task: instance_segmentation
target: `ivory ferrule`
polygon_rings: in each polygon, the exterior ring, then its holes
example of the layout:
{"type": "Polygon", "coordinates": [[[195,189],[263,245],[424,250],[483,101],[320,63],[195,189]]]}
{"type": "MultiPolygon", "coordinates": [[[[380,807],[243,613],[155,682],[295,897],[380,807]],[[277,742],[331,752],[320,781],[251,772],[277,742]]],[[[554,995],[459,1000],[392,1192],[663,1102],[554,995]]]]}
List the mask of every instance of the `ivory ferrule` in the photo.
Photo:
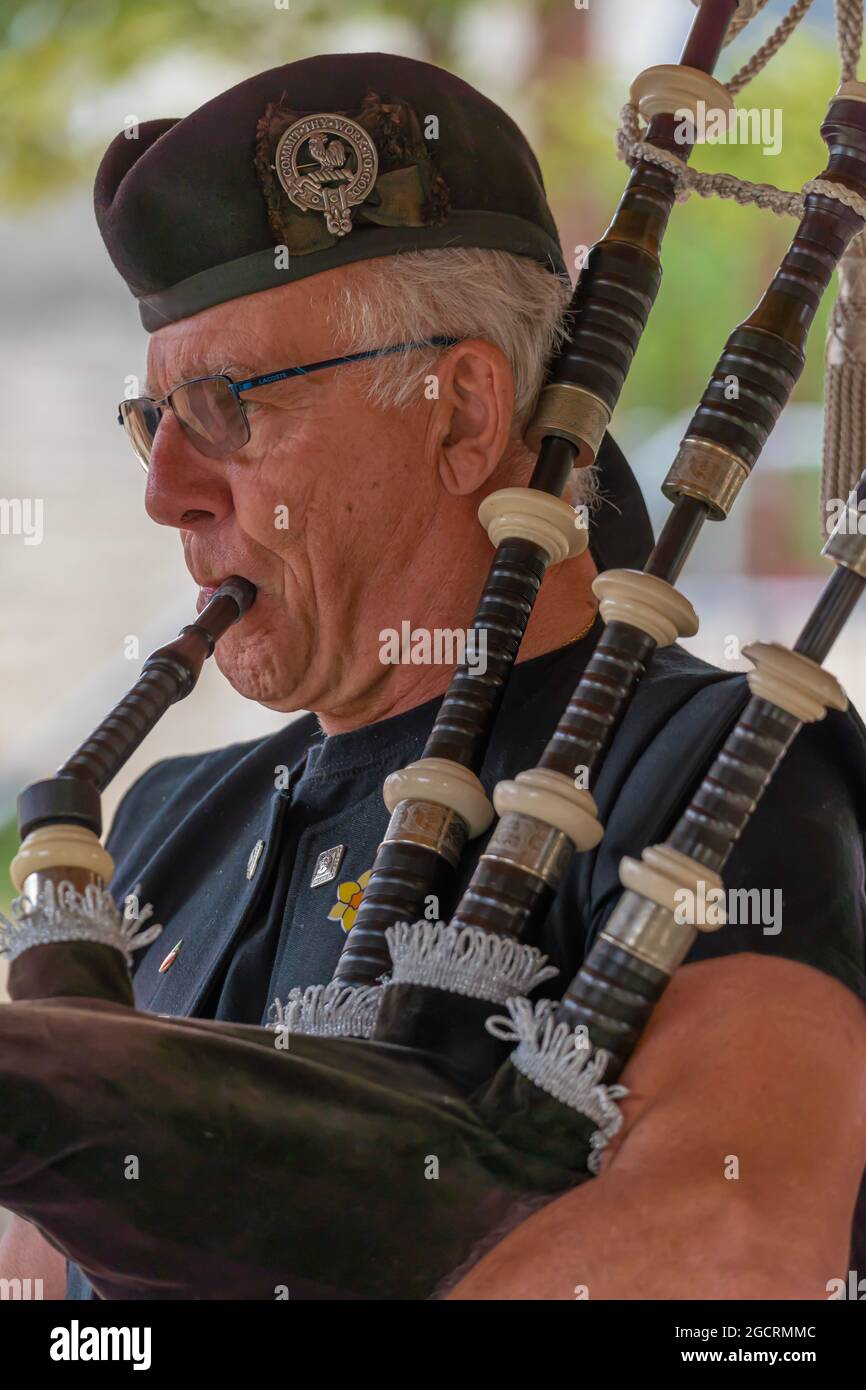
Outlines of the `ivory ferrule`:
{"type": "MultiPolygon", "coordinates": [[[[644,848],[640,861],[627,856],[620,861],[619,874],[623,887],[639,894],[675,915],[685,917],[689,899],[695,907],[702,893],[721,890],[723,886],[720,876],[708,867],[665,844],[660,844],[644,848]]],[[[724,915],[717,910],[711,922],[693,924],[701,930],[714,930],[724,924],[724,915]]]]}
{"type": "Polygon", "coordinates": [[[572,780],[560,773],[547,769],[537,768],[523,771],[514,779],[501,782],[494,788],[493,800],[497,813],[502,817],[518,815],[532,818],[562,832],[579,851],[594,848],[602,838],[603,828],[598,820],[596,803],[587,790],[576,787],[572,780]]]}
{"type": "Polygon", "coordinates": [[[531,541],[546,552],[551,566],[584,551],[588,543],[588,529],[579,525],[576,510],[562,499],[536,489],[515,487],[499,490],[488,495],[479,506],[478,517],[495,548],[509,539],[523,539],[531,541]]]}
{"type": "Polygon", "coordinates": [[[446,807],[462,818],[468,828],[469,837],[474,838],[486,831],[494,817],[493,808],[480,781],[469,769],[447,759],[428,758],[417,761],[387,776],[383,788],[383,796],[387,809],[393,813],[399,803],[405,800],[412,800],[446,807]]]}
{"type": "Polygon", "coordinates": [[[698,630],[698,618],[690,602],[670,584],[659,577],[635,570],[608,570],[597,576],[592,585],[593,591],[600,600],[600,612],[605,624],[617,621],[631,625],[650,636],[658,647],[669,646],[681,636],[693,636],[698,630]]]}
{"type": "Polygon", "coordinates": [[[25,881],[35,874],[51,874],[56,879],[55,871],[59,871],[61,879],[72,881],[73,871],[80,871],[90,875],[90,882],[110,883],[114,870],[114,862],[95,834],[85,827],[73,824],[53,824],[38,828],[28,835],[10,864],[10,876],[17,891],[22,892],[25,881]]]}
{"type": "Polygon", "coordinates": [[[699,103],[703,102],[706,108],[728,112],[735,109],[735,101],[731,92],[720,82],[702,70],[679,64],[661,64],[645,69],[632,82],[629,99],[647,124],[657,115],[690,116],[696,122],[699,110],[699,103]]]}
{"type": "Polygon", "coordinates": [[[567,383],[552,382],[543,389],[534,414],[525,432],[524,441],[528,449],[537,453],[545,436],[554,436],[564,438],[574,444],[579,451],[574,463],[576,467],[589,467],[595,460],[611,418],[611,412],[600,398],[581,387],[567,383]]]}
{"type": "Polygon", "coordinates": [[[847,697],[835,677],[814,661],[777,643],[755,643],[743,648],[743,655],[753,662],[755,669],[748,673],[747,679],[753,695],[769,701],[804,723],[816,722],[824,718],[828,708],[847,709],[847,697]]]}
{"type": "Polygon", "coordinates": [[[465,820],[451,808],[432,802],[406,799],[398,803],[392,813],[383,843],[407,843],[424,846],[446,860],[451,866],[456,867],[467,839],[468,828],[465,820]]]}
{"type": "Polygon", "coordinates": [[[626,891],[621,897],[600,936],[636,958],[669,976],[683,963],[697,936],[697,929],[690,923],[678,923],[669,909],[651,901],[638,892],[626,891]]]}
{"type": "Polygon", "coordinates": [[[688,435],[682,442],[674,461],[662,485],[662,490],[667,499],[675,502],[679,496],[690,496],[702,502],[708,507],[708,519],[718,521],[727,517],[739,492],[749,473],[748,467],[737,455],[722,446],[688,435]]]}
{"type": "Polygon", "coordinates": [[[831,102],[841,99],[866,102],[866,83],[855,79],[851,79],[841,83],[831,102]]]}

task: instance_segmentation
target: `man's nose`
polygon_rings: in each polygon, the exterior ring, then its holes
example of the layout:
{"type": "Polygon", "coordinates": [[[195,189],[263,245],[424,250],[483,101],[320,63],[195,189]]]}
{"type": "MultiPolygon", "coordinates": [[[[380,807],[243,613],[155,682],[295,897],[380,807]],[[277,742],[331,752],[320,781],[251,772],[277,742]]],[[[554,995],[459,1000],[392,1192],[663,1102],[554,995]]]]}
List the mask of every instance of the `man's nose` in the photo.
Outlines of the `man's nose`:
{"type": "Polygon", "coordinates": [[[160,423],[152,449],[145,494],[145,507],[148,514],[158,524],[185,529],[222,520],[232,509],[232,495],[223,471],[221,460],[208,458],[197,450],[171,411],[167,411],[160,423]]]}

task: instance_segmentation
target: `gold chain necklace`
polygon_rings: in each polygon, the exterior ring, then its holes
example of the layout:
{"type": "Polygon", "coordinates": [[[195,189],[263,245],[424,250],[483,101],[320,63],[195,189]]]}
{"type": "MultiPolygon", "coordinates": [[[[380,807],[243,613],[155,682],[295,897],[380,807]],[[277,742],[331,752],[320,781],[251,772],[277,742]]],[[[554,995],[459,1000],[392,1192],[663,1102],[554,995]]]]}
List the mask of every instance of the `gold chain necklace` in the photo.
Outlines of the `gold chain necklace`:
{"type": "Polygon", "coordinates": [[[588,623],[576,634],[568,639],[560,646],[563,647],[573,644],[586,636],[596,621],[597,611],[592,614],[588,623]]]}

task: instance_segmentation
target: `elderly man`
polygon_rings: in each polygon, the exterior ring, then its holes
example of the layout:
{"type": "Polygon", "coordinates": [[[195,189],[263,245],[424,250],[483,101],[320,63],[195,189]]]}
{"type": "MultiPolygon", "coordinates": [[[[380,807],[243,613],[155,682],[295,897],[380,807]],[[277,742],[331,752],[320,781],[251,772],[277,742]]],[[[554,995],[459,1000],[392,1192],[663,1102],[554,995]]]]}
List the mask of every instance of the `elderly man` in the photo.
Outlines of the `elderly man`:
{"type": "MultiPolygon", "coordinates": [[[[182,121],[154,121],[113,141],[97,176],[96,214],[112,259],[137,298],[150,343],[144,399],[123,403],[124,422],[147,474],[145,504],[154,522],[177,528],[201,601],[232,572],[258,585],[257,604],[218,646],[218,666],[240,695],[282,712],[312,711],[265,740],[156,764],[125,797],[109,839],[120,896],[138,886],[168,930],[137,962],[135,993],[140,1009],[260,1024],[291,987],[327,982],[353,923],[388,816],[380,796],[384,776],[419,755],[450,673],[448,664],[394,652],[385,635],[467,629],[492,555],[476,511],[489,491],[528,480],[534,459],[520,439],[560,332],[570,285],[535,159],[514,123],[470,87],[430,65],[378,54],[314,58],[253,77],[182,121]]],[[[728,886],[772,889],[770,917],[704,936],[667,994],[627,1074],[626,1122],[598,1180],[548,1204],[490,1250],[452,1292],[451,1298],[570,1299],[578,1282],[596,1298],[820,1298],[848,1269],[853,1212],[866,1157],[863,840],[866,742],[857,717],[833,715],[802,733],[728,865],[728,886]]],[[[596,789],[606,838],[566,879],[538,939],[567,982],[615,904],[617,859],[661,837],[695,779],[672,807],[654,794],[683,766],[699,774],[737,709],[743,682],[673,649],[657,656],[615,741],[596,789]]],[[[534,764],[581,673],[600,629],[590,583],[600,566],[644,562],[650,541],[645,513],[626,465],[609,439],[599,455],[590,550],[553,568],[543,585],[481,774],[485,787],[534,764]]],[[[44,1279],[62,1297],[64,1262],[33,1230],[16,1221],[5,1245],[6,1270],[44,1279]]],[[[93,1296],[83,1274],[71,1268],[68,1297],[93,1296]]],[[[465,885],[484,841],[466,853],[459,880],[465,885]]],[[[593,501],[582,482],[572,500],[593,501]]]]}

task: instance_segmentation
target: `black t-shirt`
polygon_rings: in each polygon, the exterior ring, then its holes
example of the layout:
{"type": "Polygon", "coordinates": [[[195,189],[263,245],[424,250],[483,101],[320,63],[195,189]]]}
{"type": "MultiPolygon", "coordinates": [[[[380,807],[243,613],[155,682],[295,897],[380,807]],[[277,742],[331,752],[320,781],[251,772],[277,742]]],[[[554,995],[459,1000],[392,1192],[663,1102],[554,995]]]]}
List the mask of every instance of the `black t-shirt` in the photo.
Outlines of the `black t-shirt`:
{"type": "MultiPolygon", "coordinates": [[[[374,725],[325,739],[311,715],[298,719],[265,740],[157,764],[130,791],[119,808],[108,843],[117,865],[114,886],[120,896],[136,888],[167,928],[136,962],[134,984],[138,1008],[165,1014],[266,1022],[272,1002],[294,987],[329,981],[389,819],[380,793],[386,775],[421,755],[439,699],[374,725]],[[176,943],[182,946],[167,971],[159,966],[176,943]],[[322,856],[336,871],[331,878],[321,872],[322,856]]],[[[866,730],[850,710],[802,730],[728,862],[725,887],[766,894],[760,916],[699,935],[689,961],[751,950],[798,960],[830,974],[866,1001],[866,906],[864,856],[866,821],[866,730]]],[[[749,696],[746,683],[673,647],[657,653],[611,745],[593,791],[606,832],[598,849],[576,856],[535,940],[561,973],[538,991],[555,997],[563,992],[619,898],[618,860],[665,838],[749,696]]],[[[489,794],[497,781],[536,764],[595,644],[597,629],[580,642],[519,665],[512,675],[481,775],[489,794]]],[[[467,882],[487,835],[472,843],[460,867],[455,896],[467,882]]],[[[68,1297],[88,1297],[89,1286],[76,1270],[68,1297]]],[[[442,902],[439,915],[449,916],[454,904],[442,902]]]]}

